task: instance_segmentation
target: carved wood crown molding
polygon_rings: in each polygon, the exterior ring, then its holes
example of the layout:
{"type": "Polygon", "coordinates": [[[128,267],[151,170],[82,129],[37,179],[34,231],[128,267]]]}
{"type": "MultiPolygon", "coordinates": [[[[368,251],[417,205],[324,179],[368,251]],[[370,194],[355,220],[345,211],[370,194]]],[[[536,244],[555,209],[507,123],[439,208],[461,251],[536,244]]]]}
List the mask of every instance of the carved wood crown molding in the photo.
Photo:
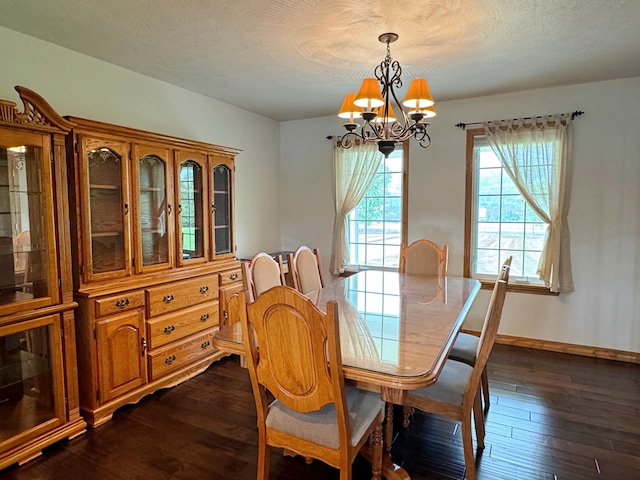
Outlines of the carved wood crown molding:
{"type": "Polygon", "coordinates": [[[62,118],[40,95],[25,87],[17,86],[15,88],[23,102],[24,112],[19,112],[15,102],[4,100],[0,100],[0,124],[7,124],[15,126],[27,126],[48,132],[69,132],[74,124],[62,118]]]}

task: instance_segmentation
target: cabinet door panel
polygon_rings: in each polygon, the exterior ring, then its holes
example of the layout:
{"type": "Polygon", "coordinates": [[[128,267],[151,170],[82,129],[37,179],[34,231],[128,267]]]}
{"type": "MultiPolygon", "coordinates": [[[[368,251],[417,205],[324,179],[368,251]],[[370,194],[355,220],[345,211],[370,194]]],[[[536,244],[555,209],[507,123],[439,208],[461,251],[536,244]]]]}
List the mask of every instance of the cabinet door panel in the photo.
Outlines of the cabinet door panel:
{"type": "Polygon", "coordinates": [[[235,240],[233,236],[233,162],[225,157],[209,156],[210,172],[213,187],[212,192],[212,206],[213,240],[212,250],[214,258],[222,256],[232,256],[235,252],[235,240]]]}
{"type": "Polygon", "coordinates": [[[172,153],[170,149],[157,146],[136,144],[133,148],[133,188],[136,205],[134,212],[135,238],[136,242],[135,264],[136,272],[140,273],[171,268],[174,263],[174,225],[172,183],[172,166],[171,157],[172,153]]]}
{"type": "Polygon", "coordinates": [[[0,452],[6,451],[30,438],[34,438],[61,425],[65,420],[63,380],[63,363],[60,333],[60,320],[58,314],[29,321],[0,328],[0,420],[0,452]]]}
{"type": "Polygon", "coordinates": [[[144,334],[144,320],[142,310],[133,312],[97,322],[96,326],[97,346],[100,367],[99,376],[100,392],[99,396],[102,403],[108,400],[138,387],[146,383],[147,376],[145,359],[146,345],[144,334]]]}
{"type": "Polygon", "coordinates": [[[24,132],[16,132],[0,128],[0,315],[48,305],[57,297],[57,280],[55,256],[56,251],[53,218],[53,204],[52,179],[49,160],[50,146],[50,136],[24,132]]]}
{"type": "Polygon", "coordinates": [[[84,187],[82,204],[84,230],[90,234],[84,239],[85,265],[85,276],[86,280],[115,277],[130,274],[131,253],[129,229],[130,204],[129,200],[127,167],[128,147],[126,142],[81,137],[82,150],[84,157],[81,165],[84,187]]]}
{"type": "Polygon", "coordinates": [[[199,153],[179,151],[176,155],[176,173],[177,177],[176,192],[178,215],[177,223],[178,263],[182,265],[194,263],[202,263],[208,258],[209,244],[209,215],[205,215],[205,211],[209,211],[206,175],[206,155],[199,153]]]}

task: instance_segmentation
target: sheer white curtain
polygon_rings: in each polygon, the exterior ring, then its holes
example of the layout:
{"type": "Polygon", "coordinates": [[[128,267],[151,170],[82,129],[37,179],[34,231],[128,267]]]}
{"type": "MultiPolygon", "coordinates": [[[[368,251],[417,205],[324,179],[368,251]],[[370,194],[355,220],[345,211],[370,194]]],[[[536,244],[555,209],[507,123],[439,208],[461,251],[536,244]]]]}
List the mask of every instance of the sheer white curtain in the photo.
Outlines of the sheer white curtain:
{"type": "Polygon", "coordinates": [[[333,243],[331,263],[332,274],[338,275],[344,272],[345,267],[349,264],[349,232],[347,216],[358,204],[365,195],[371,184],[383,158],[376,144],[370,143],[355,145],[347,149],[334,145],[334,188],[336,215],[334,224],[333,243]]]}
{"type": "Polygon", "coordinates": [[[483,122],[486,138],[508,174],[529,206],[547,225],[543,249],[538,266],[537,273],[539,277],[552,292],[569,292],[574,290],[570,256],[570,235],[567,219],[570,201],[570,187],[572,132],[571,113],[537,117],[531,121],[526,121],[522,118],[510,120],[483,122]]]}

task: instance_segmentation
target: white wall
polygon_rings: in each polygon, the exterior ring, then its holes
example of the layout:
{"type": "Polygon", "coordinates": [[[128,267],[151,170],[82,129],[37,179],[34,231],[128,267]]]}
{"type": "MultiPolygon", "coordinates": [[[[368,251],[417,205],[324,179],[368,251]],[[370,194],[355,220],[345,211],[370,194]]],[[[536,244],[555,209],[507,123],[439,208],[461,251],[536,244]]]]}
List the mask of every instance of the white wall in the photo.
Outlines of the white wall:
{"type": "Polygon", "coordinates": [[[243,258],[261,250],[279,250],[281,244],[279,207],[278,203],[280,146],[278,122],[226,104],[40,40],[0,27],[0,99],[15,101],[22,112],[19,97],[12,87],[19,85],[29,88],[44,97],[58,113],[95,120],[242,149],[236,160],[236,193],[235,197],[238,255],[243,258]]]}
{"type": "MultiPolygon", "coordinates": [[[[575,120],[573,191],[570,218],[572,257],[576,292],[556,297],[509,293],[500,334],[640,352],[640,137],[636,113],[640,110],[640,78],[604,82],[440,103],[431,130],[434,145],[424,151],[413,144],[410,156],[409,212],[409,240],[425,237],[450,245],[450,273],[461,274],[463,257],[465,132],[453,127],[454,123],[580,110],[587,112],[575,120]]],[[[342,133],[339,119],[332,117],[281,123],[92,58],[0,27],[0,99],[19,101],[13,86],[23,85],[42,95],[59,113],[98,120],[243,149],[237,160],[236,217],[238,253],[243,258],[261,250],[292,249],[303,243],[322,249],[324,270],[328,275],[334,212],[332,192],[332,143],[324,137],[342,133]]],[[[466,327],[478,328],[488,296],[483,292],[466,327]]]]}
{"type": "MultiPolygon", "coordinates": [[[[640,81],[639,77],[628,79],[437,103],[438,114],[430,127],[433,143],[426,151],[412,142],[409,172],[409,241],[425,237],[450,246],[449,268],[450,274],[461,275],[463,271],[465,178],[465,132],[455,127],[456,123],[584,110],[585,114],[574,121],[573,186],[569,219],[575,292],[556,296],[508,293],[500,334],[590,346],[640,352],[640,136],[637,118],[640,107],[640,81]]],[[[328,273],[334,213],[332,190],[332,145],[325,135],[342,134],[341,121],[336,117],[282,123],[281,198],[283,248],[292,248],[301,243],[319,247],[324,254],[323,268],[328,273]]],[[[464,327],[479,330],[488,299],[488,292],[483,291],[464,327]]]]}

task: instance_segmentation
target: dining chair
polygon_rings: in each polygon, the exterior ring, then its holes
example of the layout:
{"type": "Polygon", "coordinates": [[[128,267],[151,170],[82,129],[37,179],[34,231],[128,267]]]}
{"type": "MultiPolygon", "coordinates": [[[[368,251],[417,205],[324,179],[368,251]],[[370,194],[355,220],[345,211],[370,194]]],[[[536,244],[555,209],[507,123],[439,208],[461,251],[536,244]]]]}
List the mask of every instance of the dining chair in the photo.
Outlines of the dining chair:
{"type": "Polygon", "coordinates": [[[380,480],[382,467],[382,427],[384,403],[377,394],[345,385],[340,350],[338,308],[336,301],[327,302],[325,314],[313,304],[312,300],[289,286],[277,286],[262,294],[252,303],[246,303],[245,296],[240,296],[243,339],[257,413],[258,435],[258,457],[257,480],[266,480],[269,476],[270,447],[282,448],[310,459],[318,459],[340,470],[340,480],[352,479],[352,464],[358,452],[371,436],[372,479],[380,480]],[[276,399],[269,403],[269,393],[276,399]]]}
{"type": "MultiPolygon", "coordinates": [[[[450,352],[448,358],[454,360],[465,363],[472,367],[476,364],[476,359],[480,338],[472,334],[461,332],[458,335],[450,352]]],[[[485,412],[488,411],[490,404],[490,398],[487,372],[485,367],[482,372],[481,381],[481,387],[485,412]]],[[[502,269],[510,268],[512,257],[509,257],[504,263],[502,269]]]]}
{"type": "Polygon", "coordinates": [[[243,278],[243,289],[249,292],[251,302],[260,296],[259,295],[273,287],[286,284],[285,279],[282,259],[281,255],[277,255],[275,259],[270,255],[261,251],[253,257],[249,262],[242,262],[243,278]]]}
{"type": "Polygon", "coordinates": [[[319,290],[324,287],[324,282],[319,251],[317,248],[312,251],[309,247],[303,245],[299,247],[292,253],[288,254],[288,267],[293,280],[293,285],[295,289],[304,294],[315,290],[319,290]]]}
{"type": "MultiPolygon", "coordinates": [[[[400,249],[400,255],[398,272],[403,273],[440,276],[443,280],[447,273],[448,259],[448,245],[445,244],[441,249],[436,243],[426,239],[420,239],[415,241],[408,246],[402,243],[400,249]]],[[[410,421],[409,419],[413,412],[410,407],[406,406],[403,409],[403,427],[408,427],[410,421]]],[[[441,298],[441,295],[435,295],[424,303],[432,303],[441,298]]],[[[444,296],[444,289],[442,293],[444,296]]]]}
{"type": "Polygon", "coordinates": [[[448,257],[448,245],[444,244],[441,248],[436,244],[426,239],[421,239],[415,241],[408,246],[401,244],[399,266],[399,272],[406,273],[446,276],[447,271],[448,257]]]}
{"type": "Polygon", "coordinates": [[[448,359],[436,381],[431,387],[408,391],[402,400],[404,405],[426,412],[443,415],[461,422],[463,447],[466,470],[468,480],[477,480],[472,435],[472,415],[474,420],[478,449],[484,449],[484,415],[482,410],[479,387],[481,378],[496,338],[506,294],[509,276],[509,265],[504,265],[498,278],[495,283],[477,349],[475,365],[471,368],[468,364],[448,359]]]}

